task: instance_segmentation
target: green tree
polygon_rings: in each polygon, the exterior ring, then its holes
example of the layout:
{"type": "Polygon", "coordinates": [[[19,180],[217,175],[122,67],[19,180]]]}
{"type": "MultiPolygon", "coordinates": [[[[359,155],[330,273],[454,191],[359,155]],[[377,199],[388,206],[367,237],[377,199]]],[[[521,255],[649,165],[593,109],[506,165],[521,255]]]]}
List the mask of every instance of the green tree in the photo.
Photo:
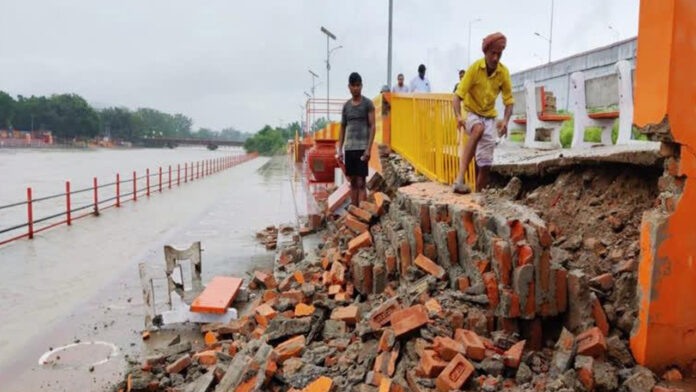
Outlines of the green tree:
{"type": "Polygon", "coordinates": [[[15,112],[16,101],[8,94],[0,90],[0,128],[8,128],[12,127],[13,119],[15,112]]]}
{"type": "Polygon", "coordinates": [[[312,124],[311,128],[311,132],[315,132],[315,131],[323,129],[328,123],[327,119],[323,117],[316,119],[312,124]]]}

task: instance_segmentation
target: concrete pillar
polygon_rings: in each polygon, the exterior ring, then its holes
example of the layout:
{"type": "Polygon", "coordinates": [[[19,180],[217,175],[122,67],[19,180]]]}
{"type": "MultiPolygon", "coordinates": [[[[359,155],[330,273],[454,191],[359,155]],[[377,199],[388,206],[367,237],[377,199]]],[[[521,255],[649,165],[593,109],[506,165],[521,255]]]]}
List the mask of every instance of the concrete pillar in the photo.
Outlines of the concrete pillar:
{"type": "Polygon", "coordinates": [[[677,175],[685,181],[682,194],[673,209],[665,211],[651,211],[644,214],[641,232],[641,256],[639,268],[639,319],[631,338],[631,349],[638,362],[658,371],[672,364],[684,366],[696,358],[696,307],[694,303],[696,276],[696,226],[693,221],[696,216],[696,134],[693,121],[696,116],[696,80],[693,73],[696,68],[696,3],[692,0],[641,0],[636,71],[634,122],[641,127],[668,121],[674,143],[680,145],[681,156],[677,175]]]}

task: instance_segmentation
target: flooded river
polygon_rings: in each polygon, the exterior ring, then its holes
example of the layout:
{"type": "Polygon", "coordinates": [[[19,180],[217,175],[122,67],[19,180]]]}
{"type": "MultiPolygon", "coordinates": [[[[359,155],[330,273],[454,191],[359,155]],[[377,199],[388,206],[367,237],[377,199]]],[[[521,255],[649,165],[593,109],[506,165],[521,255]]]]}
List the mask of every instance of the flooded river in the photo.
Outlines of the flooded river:
{"type": "MultiPolygon", "coordinates": [[[[68,227],[64,226],[40,234],[33,240],[20,240],[0,248],[0,302],[0,383],[2,391],[72,391],[105,390],[111,383],[122,378],[126,357],[136,355],[143,345],[140,335],[143,328],[143,308],[137,263],[146,262],[150,268],[164,268],[163,245],[170,244],[183,249],[199,239],[203,243],[203,281],[220,274],[241,276],[255,268],[271,266],[273,254],[255,241],[255,232],[270,224],[296,222],[297,214],[305,214],[304,192],[295,169],[285,156],[271,159],[259,158],[173,190],[105,211],[98,217],[88,217],[68,227]],[[49,364],[39,365],[39,358],[48,350],[77,343],[57,359],[55,354],[49,364]]],[[[173,150],[21,151],[0,151],[0,167],[5,179],[0,190],[0,205],[21,200],[25,186],[33,186],[40,194],[60,192],[65,178],[82,179],[88,184],[92,176],[112,176],[118,171],[128,172],[137,169],[230,155],[231,151],[209,151],[202,149],[177,149],[173,150]]]]}

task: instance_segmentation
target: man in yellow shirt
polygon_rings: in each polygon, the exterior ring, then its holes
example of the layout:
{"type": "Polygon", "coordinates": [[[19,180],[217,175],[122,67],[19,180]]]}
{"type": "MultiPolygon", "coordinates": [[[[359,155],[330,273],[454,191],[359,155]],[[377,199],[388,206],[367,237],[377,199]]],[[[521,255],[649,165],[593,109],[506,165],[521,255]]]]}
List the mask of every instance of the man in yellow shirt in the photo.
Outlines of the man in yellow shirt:
{"type": "Polygon", "coordinates": [[[489,34],[483,41],[482,48],[485,57],[473,63],[466,72],[457,87],[453,101],[453,108],[456,116],[458,130],[462,130],[468,134],[468,139],[464,148],[460,150],[460,170],[454,185],[454,192],[463,194],[472,192],[463,181],[463,176],[475,153],[477,172],[476,189],[481,190],[487,185],[490,169],[493,162],[493,154],[496,142],[496,137],[495,133],[497,112],[495,108],[495,104],[498,94],[502,93],[505,110],[503,122],[497,133],[501,136],[507,134],[507,125],[510,119],[514,102],[509,71],[500,61],[502,53],[506,46],[506,37],[500,33],[489,34]],[[463,101],[465,112],[463,117],[461,107],[463,101]]]}

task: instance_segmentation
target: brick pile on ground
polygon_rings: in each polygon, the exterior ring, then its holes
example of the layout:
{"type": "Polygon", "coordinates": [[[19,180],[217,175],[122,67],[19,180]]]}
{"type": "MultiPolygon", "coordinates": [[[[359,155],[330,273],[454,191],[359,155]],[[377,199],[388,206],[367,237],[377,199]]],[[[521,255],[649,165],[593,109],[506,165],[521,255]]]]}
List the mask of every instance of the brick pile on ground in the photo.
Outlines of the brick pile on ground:
{"type": "MultiPolygon", "coordinates": [[[[250,313],[228,324],[203,325],[201,344],[170,348],[168,352],[145,359],[141,367],[132,371],[123,390],[216,391],[440,391],[461,390],[484,391],[675,391],[659,385],[657,377],[649,370],[635,364],[626,342],[627,332],[607,309],[614,294],[611,282],[633,272],[632,268],[614,269],[609,276],[594,276],[573,263],[546,222],[533,210],[497,194],[454,196],[446,187],[422,181],[405,187],[371,192],[369,199],[340,216],[329,217],[322,245],[304,258],[277,259],[273,273],[256,271],[249,288],[257,288],[250,313]]],[[[668,369],[661,378],[671,381],[682,378],[679,369],[668,369]]]]}
{"type": "Polygon", "coordinates": [[[277,245],[278,229],[276,226],[267,226],[264,230],[257,232],[256,237],[258,241],[265,245],[267,250],[275,250],[277,245]]]}

